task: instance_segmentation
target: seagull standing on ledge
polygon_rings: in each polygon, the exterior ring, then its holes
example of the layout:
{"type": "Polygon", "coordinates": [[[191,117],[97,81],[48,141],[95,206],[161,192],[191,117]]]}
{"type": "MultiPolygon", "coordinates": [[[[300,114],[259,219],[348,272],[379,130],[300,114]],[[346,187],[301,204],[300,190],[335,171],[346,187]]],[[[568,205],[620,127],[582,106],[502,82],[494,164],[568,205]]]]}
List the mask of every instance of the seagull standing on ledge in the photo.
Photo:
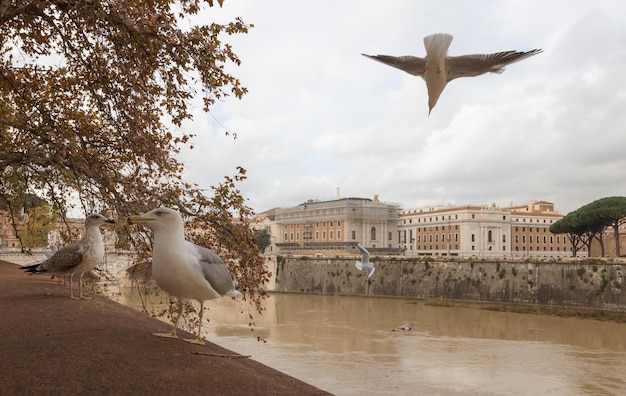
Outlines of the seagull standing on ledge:
{"type": "Polygon", "coordinates": [[[426,82],[429,98],[429,114],[433,109],[446,85],[455,78],[464,77],[474,77],[490,72],[499,74],[503,72],[505,66],[522,60],[542,52],[541,48],[525,52],[515,51],[508,51],[489,54],[475,54],[460,56],[447,56],[448,49],[453,39],[452,35],[441,33],[437,33],[424,38],[424,43],[426,50],[425,58],[410,56],[402,56],[398,57],[385,55],[362,55],[399,69],[413,75],[422,77],[426,82]]]}
{"type": "Polygon", "coordinates": [[[375,268],[370,261],[370,254],[364,247],[357,243],[357,247],[362,253],[362,261],[355,261],[355,267],[359,270],[367,269],[367,279],[371,278],[375,270],[375,268]]]}
{"type": "Polygon", "coordinates": [[[131,224],[141,224],[152,230],[154,237],[152,265],[152,275],[158,286],[178,299],[178,311],[172,331],[168,333],[153,333],[157,336],[171,338],[178,338],[176,333],[178,322],[182,314],[183,304],[186,300],[193,299],[200,301],[199,323],[196,338],[183,340],[192,343],[206,345],[201,335],[204,301],[229,296],[236,298],[242,295],[236,288],[227,267],[219,256],[211,250],[196,245],[186,240],[184,236],[184,223],[179,213],[175,210],[167,208],[157,208],[138,216],[130,216],[127,221],[131,224]]]}
{"type": "Polygon", "coordinates": [[[115,223],[115,221],[107,218],[99,214],[92,214],[85,219],[85,224],[86,230],[84,238],[77,242],[64,247],[58,250],[46,260],[39,264],[20,267],[30,274],[41,273],[50,273],[58,275],[64,275],[69,274],[70,278],[70,297],[73,299],[87,299],[91,297],[83,296],[82,287],[82,278],[85,272],[93,270],[97,265],[101,263],[104,257],[104,244],[99,226],[106,223],[115,223]],[[74,297],[72,287],[73,275],[80,273],[79,284],[79,297],[74,297]]]}

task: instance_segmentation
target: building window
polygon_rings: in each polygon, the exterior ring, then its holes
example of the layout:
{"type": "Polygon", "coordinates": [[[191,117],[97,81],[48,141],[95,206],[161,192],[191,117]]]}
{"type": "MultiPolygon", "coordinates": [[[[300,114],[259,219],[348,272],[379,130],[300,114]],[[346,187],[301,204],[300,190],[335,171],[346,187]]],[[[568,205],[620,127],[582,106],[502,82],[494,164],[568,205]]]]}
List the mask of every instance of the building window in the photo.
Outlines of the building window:
{"type": "Polygon", "coordinates": [[[332,230],[330,230],[329,235],[329,239],[332,240],[334,239],[334,231],[332,230]]]}
{"type": "Polygon", "coordinates": [[[506,243],[506,236],[504,233],[502,237],[502,242],[505,243],[506,243]]]}
{"type": "Polygon", "coordinates": [[[471,242],[475,242],[475,234],[471,234],[471,242]]]}
{"type": "Polygon", "coordinates": [[[492,243],[493,241],[492,237],[493,235],[491,230],[489,230],[488,233],[488,243],[492,243]]]}
{"type": "Polygon", "coordinates": [[[340,240],[341,240],[341,232],[339,229],[337,232],[337,239],[340,240]]]}
{"type": "Polygon", "coordinates": [[[369,238],[373,241],[376,240],[376,229],[377,228],[373,227],[371,229],[371,238],[369,238]]]}
{"type": "Polygon", "coordinates": [[[356,231],[351,231],[351,235],[353,241],[354,240],[356,239],[356,231]]]}

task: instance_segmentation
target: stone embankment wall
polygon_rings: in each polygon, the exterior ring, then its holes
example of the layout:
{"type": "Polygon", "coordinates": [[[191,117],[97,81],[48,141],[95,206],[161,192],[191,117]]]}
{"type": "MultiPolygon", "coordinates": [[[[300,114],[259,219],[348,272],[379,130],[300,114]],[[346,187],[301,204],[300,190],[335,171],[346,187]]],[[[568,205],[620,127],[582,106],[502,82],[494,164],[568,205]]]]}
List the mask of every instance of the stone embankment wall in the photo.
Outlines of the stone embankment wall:
{"type": "Polygon", "coordinates": [[[0,260],[1,260],[21,265],[29,265],[42,262],[46,259],[43,253],[38,251],[38,252],[27,253],[13,252],[0,252],[0,260]]]}
{"type": "Polygon", "coordinates": [[[358,271],[354,265],[355,260],[342,258],[333,259],[323,258],[286,258],[279,256],[271,263],[271,269],[274,275],[270,290],[286,292],[375,296],[389,296],[434,299],[449,299],[596,308],[626,311],[626,263],[594,259],[581,259],[574,261],[516,261],[485,259],[463,259],[440,261],[431,258],[409,259],[384,259],[373,261],[376,268],[374,275],[368,281],[364,271],[358,271]]]}

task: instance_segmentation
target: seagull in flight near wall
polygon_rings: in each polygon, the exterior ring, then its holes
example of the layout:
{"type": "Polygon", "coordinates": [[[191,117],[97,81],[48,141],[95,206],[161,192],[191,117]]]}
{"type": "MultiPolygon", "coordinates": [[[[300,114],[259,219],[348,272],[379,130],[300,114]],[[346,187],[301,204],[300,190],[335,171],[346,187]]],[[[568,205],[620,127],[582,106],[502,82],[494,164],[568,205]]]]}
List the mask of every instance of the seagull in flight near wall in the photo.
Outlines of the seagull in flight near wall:
{"type": "Polygon", "coordinates": [[[424,37],[424,43],[427,55],[423,58],[412,56],[366,55],[362,55],[399,69],[413,75],[422,77],[426,82],[429,98],[429,115],[436,104],[442,92],[448,83],[456,78],[463,77],[475,77],[489,72],[498,74],[503,72],[505,66],[522,60],[542,52],[541,48],[525,52],[519,51],[507,51],[488,54],[475,54],[459,56],[447,56],[448,49],[453,39],[453,35],[442,33],[437,33],[424,37]]]}
{"type": "Polygon", "coordinates": [[[371,278],[374,273],[375,269],[374,265],[370,261],[370,254],[364,247],[357,243],[357,248],[361,251],[362,255],[361,261],[355,261],[355,267],[359,270],[367,269],[367,279],[371,278]]]}
{"type": "Polygon", "coordinates": [[[178,299],[178,309],[173,329],[168,333],[153,333],[157,337],[178,338],[176,333],[178,321],[182,315],[183,304],[186,300],[193,299],[200,301],[199,323],[196,337],[185,341],[201,345],[206,345],[201,335],[204,301],[227,296],[239,299],[243,296],[238,290],[227,267],[220,257],[213,251],[185,240],[183,220],[179,212],[169,208],[157,208],[141,215],[131,216],[127,219],[130,224],[140,224],[152,230],[154,238],[152,261],[152,275],[158,286],[165,291],[178,299]]]}
{"type": "Polygon", "coordinates": [[[85,236],[79,241],[59,249],[42,263],[20,267],[30,274],[41,273],[49,273],[57,275],[65,275],[69,274],[70,280],[70,297],[73,299],[82,299],[91,298],[83,296],[82,287],[82,278],[85,272],[89,272],[102,262],[104,255],[104,244],[99,227],[104,224],[111,223],[115,223],[115,221],[96,213],[88,216],[85,220],[85,236]],[[74,274],[80,274],[79,283],[79,297],[73,295],[72,283],[74,274]]]}

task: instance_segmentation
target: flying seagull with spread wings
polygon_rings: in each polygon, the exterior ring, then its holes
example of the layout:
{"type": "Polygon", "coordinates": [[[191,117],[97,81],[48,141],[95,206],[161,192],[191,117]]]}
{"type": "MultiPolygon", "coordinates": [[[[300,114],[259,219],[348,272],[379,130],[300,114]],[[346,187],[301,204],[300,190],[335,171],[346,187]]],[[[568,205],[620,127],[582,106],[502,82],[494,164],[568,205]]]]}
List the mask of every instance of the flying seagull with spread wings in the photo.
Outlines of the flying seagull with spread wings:
{"type": "Polygon", "coordinates": [[[475,54],[459,56],[447,56],[448,49],[453,39],[452,35],[441,33],[437,33],[424,38],[424,43],[427,55],[423,58],[412,56],[366,55],[362,55],[399,69],[413,75],[422,77],[426,82],[429,98],[429,115],[436,104],[443,90],[450,81],[462,77],[475,77],[489,72],[498,74],[503,72],[505,66],[522,60],[542,52],[541,48],[525,52],[517,51],[507,51],[489,54],[475,54]]]}
{"type": "Polygon", "coordinates": [[[371,278],[375,271],[375,267],[373,265],[370,261],[370,253],[361,245],[357,243],[357,248],[361,251],[362,257],[361,261],[355,261],[355,267],[359,270],[365,269],[367,272],[367,279],[371,278]]]}
{"type": "Polygon", "coordinates": [[[202,345],[206,345],[201,335],[204,301],[227,296],[238,298],[243,295],[236,290],[236,286],[227,267],[220,257],[213,251],[186,241],[184,233],[184,223],[178,211],[168,208],[158,208],[137,216],[130,216],[127,221],[131,224],[141,224],[152,230],[154,238],[152,261],[152,275],[158,286],[165,291],[178,299],[178,310],[173,329],[168,333],[153,333],[157,336],[171,338],[178,338],[176,333],[178,322],[182,314],[183,304],[186,300],[193,299],[200,301],[199,323],[196,337],[185,341],[202,345]]]}
{"type": "Polygon", "coordinates": [[[97,265],[101,263],[104,257],[104,244],[100,230],[100,226],[107,223],[115,223],[115,221],[96,213],[88,216],[85,220],[85,236],[79,241],[59,249],[42,263],[21,267],[27,272],[31,274],[40,273],[49,273],[59,275],[69,274],[70,278],[70,297],[73,299],[80,299],[91,298],[83,296],[82,287],[82,278],[85,272],[93,270],[97,265]],[[79,298],[73,295],[72,283],[74,274],[80,274],[79,283],[79,298]]]}

